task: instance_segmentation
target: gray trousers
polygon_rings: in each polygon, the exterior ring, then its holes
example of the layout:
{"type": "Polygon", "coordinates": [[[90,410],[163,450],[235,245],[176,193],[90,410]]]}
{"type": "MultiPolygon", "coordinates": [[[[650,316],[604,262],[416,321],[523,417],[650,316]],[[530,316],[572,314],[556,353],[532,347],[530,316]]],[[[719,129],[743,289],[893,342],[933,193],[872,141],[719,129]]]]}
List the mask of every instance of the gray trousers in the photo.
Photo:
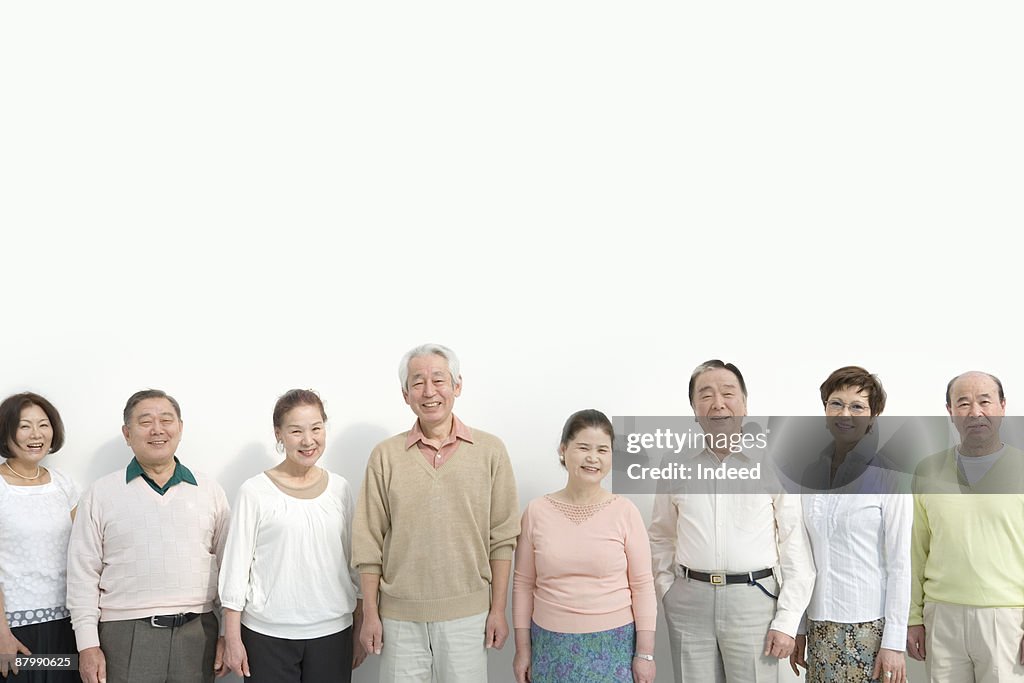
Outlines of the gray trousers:
{"type": "Polygon", "coordinates": [[[211,613],[206,613],[182,626],[175,628],[156,628],[141,620],[110,621],[98,623],[100,645],[106,659],[107,683],[214,683],[213,667],[218,629],[217,618],[211,613]]]}
{"type": "MultiPolygon", "coordinates": [[[[679,576],[663,599],[676,683],[778,683],[778,658],[763,656],[766,635],[776,610],[776,602],[755,586],[740,584],[719,587],[692,579],[685,579],[679,576]]],[[[777,584],[773,576],[758,580],[771,593],[778,594],[777,584]]]]}

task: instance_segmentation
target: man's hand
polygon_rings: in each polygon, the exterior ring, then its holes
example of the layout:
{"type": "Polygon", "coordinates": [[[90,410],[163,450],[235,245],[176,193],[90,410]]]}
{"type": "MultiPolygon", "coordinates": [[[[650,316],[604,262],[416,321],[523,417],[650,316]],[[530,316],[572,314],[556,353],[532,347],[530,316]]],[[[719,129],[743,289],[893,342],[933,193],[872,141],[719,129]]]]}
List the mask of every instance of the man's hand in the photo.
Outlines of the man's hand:
{"type": "Polygon", "coordinates": [[[907,653],[914,659],[920,661],[924,661],[926,657],[925,640],[925,627],[921,625],[908,626],[907,635],[907,653]]]}
{"type": "Polygon", "coordinates": [[[223,636],[218,636],[216,643],[215,653],[214,670],[216,677],[223,677],[228,673],[229,669],[224,666],[224,661],[225,639],[223,636]]]}
{"type": "Polygon", "coordinates": [[[372,653],[377,655],[381,654],[383,643],[383,632],[382,623],[378,614],[364,611],[362,627],[360,633],[360,642],[368,654],[372,653]]]}
{"type": "Polygon", "coordinates": [[[772,629],[767,632],[765,644],[764,656],[771,656],[779,659],[788,658],[793,651],[795,646],[795,642],[794,638],[776,630],[772,629]]]}
{"type": "Polygon", "coordinates": [[[492,610],[488,614],[486,622],[485,639],[485,648],[490,648],[501,649],[508,638],[509,632],[504,610],[504,603],[502,603],[502,610],[498,612],[492,610]]]}
{"type": "Polygon", "coordinates": [[[84,683],[106,683],[106,673],[105,658],[103,653],[99,646],[95,646],[80,651],[79,656],[79,673],[84,683]]]}
{"type": "Polygon", "coordinates": [[[799,677],[801,674],[799,670],[801,666],[805,671],[808,667],[806,659],[806,635],[798,634],[795,639],[794,651],[790,656],[790,662],[793,673],[799,677]]]}
{"type": "Polygon", "coordinates": [[[15,657],[19,654],[28,655],[32,654],[29,649],[25,646],[14,636],[5,622],[0,630],[0,675],[6,678],[9,670],[13,675],[17,675],[19,671],[15,664],[15,657]]]}
{"type": "Polygon", "coordinates": [[[872,680],[877,680],[883,683],[905,683],[906,679],[906,664],[903,652],[884,648],[881,648],[877,654],[874,669],[872,675],[872,680]]]}

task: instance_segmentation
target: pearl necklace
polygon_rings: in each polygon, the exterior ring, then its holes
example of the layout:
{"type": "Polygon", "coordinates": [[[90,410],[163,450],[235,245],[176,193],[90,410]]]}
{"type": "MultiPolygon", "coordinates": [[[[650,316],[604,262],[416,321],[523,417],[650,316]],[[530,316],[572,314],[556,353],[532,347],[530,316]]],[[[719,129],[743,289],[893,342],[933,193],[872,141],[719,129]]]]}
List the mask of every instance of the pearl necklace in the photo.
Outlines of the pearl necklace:
{"type": "Polygon", "coordinates": [[[35,475],[30,477],[26,476],[20,474],[11,467],[8,461],[5,461],[4,464],[11,473],[16,476],[24,480],[36,480],[41,476],[42,472],[42,468],[37,464],[37,471],[35,475]]]}

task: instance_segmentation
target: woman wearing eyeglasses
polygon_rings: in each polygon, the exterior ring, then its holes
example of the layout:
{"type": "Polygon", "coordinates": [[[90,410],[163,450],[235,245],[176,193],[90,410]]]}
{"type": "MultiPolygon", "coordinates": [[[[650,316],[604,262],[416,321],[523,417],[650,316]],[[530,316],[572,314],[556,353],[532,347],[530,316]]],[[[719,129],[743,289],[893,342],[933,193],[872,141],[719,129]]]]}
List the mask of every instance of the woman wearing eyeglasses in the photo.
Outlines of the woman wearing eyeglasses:
{"type": "Polygon", "coordinates": [[[859,366],[847,366],[834,371],[820,387],[827,427],[834,440],[809,474],[819,492],[802,495],[803,513],[817,570],[815,588],[790,663],[795,674],[799,675],[798,666],[806,668],[810,683],[859,683],[863,682],[906,683],[905,645],[910,594],[910,539],[912,519],[912,497],[899,492],[897,476],[879,460],[870,437],[877,417],[884,410],[886,394],[878,378],[859,366]]]}

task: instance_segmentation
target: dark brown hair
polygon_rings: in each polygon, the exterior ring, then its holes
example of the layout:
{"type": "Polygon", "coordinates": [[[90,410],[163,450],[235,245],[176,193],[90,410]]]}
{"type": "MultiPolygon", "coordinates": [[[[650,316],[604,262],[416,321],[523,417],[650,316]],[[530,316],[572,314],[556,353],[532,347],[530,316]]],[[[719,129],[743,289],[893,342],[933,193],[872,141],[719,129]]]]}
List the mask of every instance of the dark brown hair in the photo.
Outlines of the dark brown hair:
{"type": "Polygon", "coordinates": [[[823,406],[827,404],[828,398],[832,393],[845,387],[857,388],[868,393],[868,401],[872,416],[880,415],[885,407],[887,395],[878,377],[859,366],[846,366],[833,371],[820,387],[820,393],[823,406]]]}
{"type": "MultiPolygon", "coordinates": [[[[599,429],[608,435],[611,441],[614,442],[614,430],[611,422],[605,414],[595,409],[587,409],[576,412],[569,417],[563,428],[560,442],[560,446],[563,450],[581,430],[588,428],[599,429]]],[[[560,455],[560,461],[564,467],[564,457],[560,455]]]]}
{"type": "Polygon", "coordinates": [[[21,419],[21,412],[27,407],[35,405],[42,409],[50,423],[52,430],[52,437],[50,453],[56,453],[63,445],[65,433],[63,422],[56,408],[46,398],[31,392],[24,392],[7,397],[0,405],[0,457],[9,458],[15,456],[9,449],[8,443],[13,440],[21,419]]]}
{"type": "Polygon", "coordinates": [[[275,429],[281,429],[285,414],[297,407],[307,405],[316,407],[319,411],[324,422],[326,422],[327,418],[322,401],[318,395],[312,390],[300,389],[293,389],[280,396],[275,405],[273,413],[273,424],[275,429]]]}

